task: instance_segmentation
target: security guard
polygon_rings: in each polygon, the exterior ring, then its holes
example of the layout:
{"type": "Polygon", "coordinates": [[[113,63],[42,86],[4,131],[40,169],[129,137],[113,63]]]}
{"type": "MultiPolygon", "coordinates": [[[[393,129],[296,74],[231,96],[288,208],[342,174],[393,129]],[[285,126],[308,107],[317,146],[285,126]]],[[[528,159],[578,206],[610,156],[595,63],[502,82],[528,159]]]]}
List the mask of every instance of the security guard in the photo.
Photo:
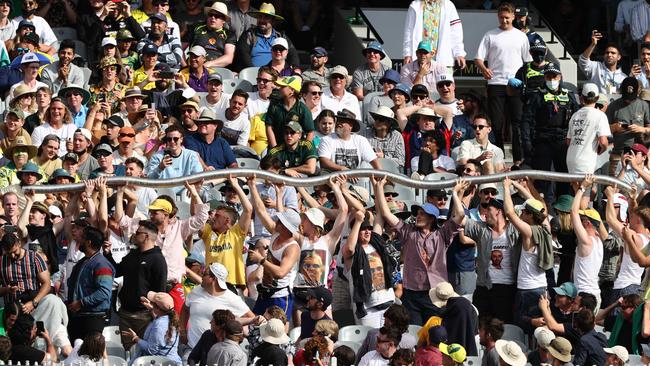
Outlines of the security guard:
{"type": "Polygon", "coordinates": [[[530,45],[530,51],[533,61],[524,64],[517,72],[514,79],[509,79],[509,86],[516,88],[522,88],[522,100],[525,104],[529,95],[542,89],[545,83],[543,72],[544,68],[549,62],[546,60],[547,48],[544,42],[538,40],[530,45]]]}
{"type": "MultiPolygon", "coordinates": [[[[571,116],[578,108],[578,104],[573,94],[566,89],[562,87],[562,76],[559,66],[550,62],[545,65],[543,72],[545,84],[538,93],[531,94],[524,108],[522,120],[522,141],[526,162],[534,169],[550,171],[552,166],[556,172],[567,172],[566,160],[567,146],[565,141],[568,130],[568,124],[571,116]]],[[[571,194],[569,184],[557,184],[556,197],[562,194],[571,194]]],[[[539,181],[535,183],[542,193],[546,193],[547,183],[539,181]]]]}

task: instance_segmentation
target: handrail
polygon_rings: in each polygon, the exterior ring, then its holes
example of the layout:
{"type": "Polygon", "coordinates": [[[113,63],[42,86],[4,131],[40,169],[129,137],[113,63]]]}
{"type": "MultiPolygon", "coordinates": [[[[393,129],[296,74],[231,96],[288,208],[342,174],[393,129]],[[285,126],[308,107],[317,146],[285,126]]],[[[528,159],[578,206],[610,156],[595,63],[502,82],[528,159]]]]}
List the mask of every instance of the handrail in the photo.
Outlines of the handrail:
{"type": "MultiPolygon", "coordinates": [[[[317,185],[326,184],[331,176],[344,175],[355,178],[368,178],[372,176],[380,177],[384,176],[389,180],[394,183],[414,188],[425,189],[440,189],[453,187],[458,179],[426,180],[415,180],[403,175],[381,170],[365,169],[349,170],[342,172],[337,172],[309,178],[295,178],[256,169],[237,169],[207,171],[189,176],[165,179],[154,179],[130,177],[107,177],[107,184],[111,186],[134,185],[153,188],[160,187],[180,187],[186,182],[193,183],[202,180],[224,179],[231,175],[238,177],[246,177],[254,175],[258,178],[295,187],[312,187],[317,185]]],[[[512,179],[519,179],[527,177],[538,180],[561,182],[571,182],[582,181],[585,176],[581,174],[573,174],[535,170],[520,170],[503,173],[473,177],[462,177],[471,183],[476,184],[499,182],[508,177],[512,179]]],[[[59,185],[34,185],[22,187],[24,190],[28,189],[38,193],[52,193],[82,191],[86,186],[82,183],[59,185]]],[[[595,175],[595,183],[610,185],[617,185],[621,190],[629,192],[632,188],[629,184],[609,176],[595,175]]]]}

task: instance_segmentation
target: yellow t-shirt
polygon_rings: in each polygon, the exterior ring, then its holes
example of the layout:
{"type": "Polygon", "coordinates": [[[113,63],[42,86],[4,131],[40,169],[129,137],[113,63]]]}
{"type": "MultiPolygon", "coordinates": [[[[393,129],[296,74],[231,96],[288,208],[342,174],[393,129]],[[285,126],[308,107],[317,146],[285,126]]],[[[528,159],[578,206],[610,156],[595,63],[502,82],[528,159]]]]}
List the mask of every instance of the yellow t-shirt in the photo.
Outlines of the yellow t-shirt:
{"type": "MultiPolygon", "coordinates": [[[[143,68],[143,66],[135,71],[134,72],[133,77],[130,84],[131,87],[139,85],[141,82],[145,81],[148,77],[143,68]]],[[[145,90],[150,90],[155,88],[155,82],[150,82],[143,88],[141,89],[145,90]]]]}
{"type": "Polygon", "coordinates": [[[250,147],[256,151],[259,156],[267,149],[268,145],[268,141],[266,133],[266,126],[263,119],[265,115],[260,113],[251,118],[251,128],[249,138],[249,143],[250,147]]]}
{"type": "Polygon", "coordinates": [[[246,285],[245,270],[245,265],[243,259],[243,248],[246,235],[238,224],[233,225],[227,232],[220,234],[213,232],[209,224],[206,224],[201,232],[200,238],[204,241],[206,249],[206,267],[215,262],[220,263],[225,266],[228,272],[227,282],[236,285],[246,285]]]}

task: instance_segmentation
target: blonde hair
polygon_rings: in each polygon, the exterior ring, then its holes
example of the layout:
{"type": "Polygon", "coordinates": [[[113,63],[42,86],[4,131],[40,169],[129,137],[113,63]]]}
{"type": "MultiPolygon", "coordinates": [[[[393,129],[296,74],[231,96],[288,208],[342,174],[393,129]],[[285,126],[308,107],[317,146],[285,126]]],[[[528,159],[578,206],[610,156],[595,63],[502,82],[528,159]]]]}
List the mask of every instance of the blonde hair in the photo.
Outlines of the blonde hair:
{"type": "Polygon", "coordinates": [[[558,218],[557,216],[560,226],[561,232],[564,233],[568,233],[573,231],[573,226],[572,226],[570,213],[563,212],[559,211],[558,214],[558,218]]]}
{"type": "Polygon", "coordinates": [[[339,326],[335,321],[331,320],[320,320],[315,324],[314,331],[320,334],[322,334],[329,337],[334,343],[338,340],[339,326]]]}

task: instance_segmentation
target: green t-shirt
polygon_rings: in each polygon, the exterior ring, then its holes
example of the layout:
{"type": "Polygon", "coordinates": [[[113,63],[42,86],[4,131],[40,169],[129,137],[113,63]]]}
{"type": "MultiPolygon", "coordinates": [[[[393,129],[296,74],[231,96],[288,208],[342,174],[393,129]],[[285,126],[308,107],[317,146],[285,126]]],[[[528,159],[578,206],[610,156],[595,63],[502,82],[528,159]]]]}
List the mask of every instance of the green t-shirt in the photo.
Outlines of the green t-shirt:
{"type": "Polygon", "coordinates": [[[307,133],[315,130],[311,112],[303,102],[298,101],[288,110],[285,109],[283,101],[279,100],[280,101],[272,101],[267,111],[265,118],[265,124],[271,126],[275,135],[276,142],[278,146],[284,143],[284,132],[286,124],[291,121],[299,122],[303,129],[303,139],[307,133]]]}
{"type": "Polygon", "coordinates": [[[312,158],[317,159],[316,149],[311,141],[301,140],[298,145],[295,151],[291,151],[284,144],[277,146],[269,151],[269,155],[275,156],[281,161],[284,168],[291,168],[303,165],[307,160],[312,158]]]}

